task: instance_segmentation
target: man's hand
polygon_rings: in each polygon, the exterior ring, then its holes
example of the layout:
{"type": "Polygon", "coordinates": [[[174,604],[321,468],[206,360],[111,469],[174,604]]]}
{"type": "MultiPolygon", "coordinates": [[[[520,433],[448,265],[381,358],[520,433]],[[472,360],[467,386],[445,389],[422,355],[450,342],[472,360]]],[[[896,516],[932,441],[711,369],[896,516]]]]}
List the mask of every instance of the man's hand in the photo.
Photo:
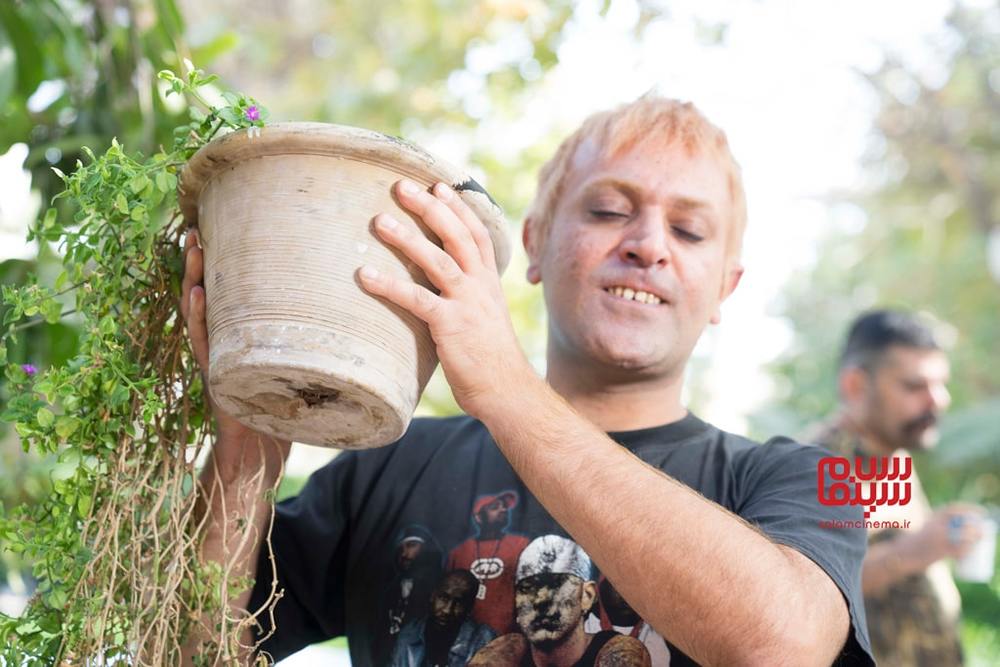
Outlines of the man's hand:
{"type": "MultiPolygon", "coordinates": [[[[206,399],[218,426],[210,455],[199,478],[198,516],[207,516],[201,547],[202,560],[217,563],[230,573],[230,582],[242,577],[255,578],[258,554],[271,521],[272,509],[265,492],[278,484],[291,443],[255,431],[245,426],[213,404],[208,389],[209,342],[206,321],[206,298],[203,283],[203,255],[196,230],[192,230],[185,241],[185,266],[180,307],[194,355],[201,369],[206,399]]],[[[183,664],[193,664],[193,657],[200,653],[202,641],[214,635],[220,619],[206,617],[190,631],[182,648],[183,664]]],[[[248,607],[251,590],[229,590],[229,603],[241,618],[248,607]]],[[[242,628],[241,641],[247,647],[253,643],[249,626],[242,628]]]]}
{"type": "Polygon", "coordinates": [[[208,387],[209,341],[206,320],[206,297],[203,281],[204,270],[203,255],[197,230],[192,230],[185,240],[185,269],[182,284],[180,310],[186,324],[191,347],[202,374],[205,398],[217,423],[216,442],[213,451],[214,461],[226,477],[237,475],[242,470],[246,474],[252,474],[264,466],[270,479],[276,479],[290,450],[290,443],[259,433],[244,425],[222,410],[212,401],[208,387]],[[263,445],[248,447],[248,443],[255,444],[259,441],[263,445]]]}
{"type": "Polygon", "coordinates": [[[413,225],[403,223],[384,213],[374,217],[374,227],[380,238],[401,251],[425,273],[429,281],[439,290],[438,295],[408,278],[377,272],[366,266],[359,273],[362,286],[371,293],[385,298],[416,316],[428,324],[443,369],[459,406],[471,416],[480,416],[503,389],[516,387],[526,378],[535,375],[517,341],[500,282],[491,238],[483,223],[450,187],[443,183],[435,184],[432,195],[411,181],[403,180],[395,184],[395,193],[401,205],[415,215],[441,240],[444,249],[434,244],[413,225]]]}
{"type": "Polygon", "coordinates": [[[185,257],[180,310],[186,324],[190,343],[196,360],[200,368],[205,389],[204,394],[218,423],[220,432],[231,432],[238,435],[251,430],[220,409],[212,402],[208,387],[209,351],[209,342],[206,319],[206,297],[203,281],[204,274],[203,253],[200,243],[198,230],[191,230],[186,237],[184,252],[185,257]]]}
{"type": "Polygon", "coordinates": [[[981,526],[977,518],[985,515],[985,510],[975,505],[954,503],[936,511],[921,529],[904,533],[891,539],[876,542],[870,545],[863,564],[862,590],[865,595],[880,594],[896,582],[908,576],[924,571],[933,564],[945,558],[960,558],[966,555],[981,535],[981,526]]]}
{"type": "Polygon", "coordinates": [[[976,505],[954,503],[936,511],[927,523],[917,532],[913,534],[909,547],[918,561],[926,563],[925,567],[944,558],[960,558],[967,554],[981,536],[982,530],[977,518],[985,516],[985,511],[976,505]]]}

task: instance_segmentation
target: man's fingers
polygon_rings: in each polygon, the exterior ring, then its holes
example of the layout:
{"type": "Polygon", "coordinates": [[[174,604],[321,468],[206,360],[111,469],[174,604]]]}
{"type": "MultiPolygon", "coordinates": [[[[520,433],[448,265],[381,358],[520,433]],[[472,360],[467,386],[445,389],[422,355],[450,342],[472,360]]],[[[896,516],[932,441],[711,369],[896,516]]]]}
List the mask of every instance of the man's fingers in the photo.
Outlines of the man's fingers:
{"type": "Polygon", "coordinates": [[[978,516],[984,516],[986,512],[983,507],[971,503],[963,502],[952,502],[945,507],[945,511],[950,515],[959,515],[964,517],[969,515],[978,516]]]}
{"type": "Polygon", "coordinates": [[[963,526],[961,537],[961,542],[970,546],[977,542],[982,536],[984,531],[982,525],[979,520],[974,520],[963,526]]]}
{"type": "Polygon", "coordinates": [[[197,243],[195,236],[196,232],[192,232],[188,237],[185,246],[185,269],[182,283],[181,306],[182,317],[189,319],[190,309],[190,295],[192,288],[201,283],[203,278],[203,254],[197,243]]]}
{"type": "Polygon", "coordinates": [[[371,294],[383,297],[426,322],[430,322],[442,304],[442,299],[426,288],[408,279],[404,280],[366,265],[359,270],[358,275],[361,286],[371,294]]]}
{"type": "Polygon", "coordinates": [[[451,256],[420,233],[408,228],[387,214],[379,214],[374,221],[376,230],[380,238],[400,250],[424,272],[429,280],[441,291],[454,284],[464,276],[462,270],[451,256]]]}
{"type": "Polygon", "coordinates": [[[185,238],[184,251],[186,252],[192,247],[200,247],[200,240],[198,236],[198,228],[192,228],[187,234],[185,238]]]}
{"type": "Polygon", "coordinates": [[[416,215],[441,241],[445,251],[452,257],[463,270],[469,270],[481,261],[480,254],[473,238],[467,227],[445,203],[410,180],[402,180],[396,184],[395,191],[402,206],[416,215]]]}
{"type": "Polygon", "coordinates": [[[197,285],[190,288],[189,299],[189,315],[187,319],[188,333],[194,355],[203,372],[207,374],[209,358],[208,359],[209,349],[205,309],[205,292],[202,286],[197,285]]]}
{"type": "Polygon", "coordinates": [[[448,206],[469,231],[479,251],[484,264],[490,268],[496,269],[496,262],[493,241],[485,225],[475,213],[453,189],[442,181],[434,186],[433,193],[448,206]]]}

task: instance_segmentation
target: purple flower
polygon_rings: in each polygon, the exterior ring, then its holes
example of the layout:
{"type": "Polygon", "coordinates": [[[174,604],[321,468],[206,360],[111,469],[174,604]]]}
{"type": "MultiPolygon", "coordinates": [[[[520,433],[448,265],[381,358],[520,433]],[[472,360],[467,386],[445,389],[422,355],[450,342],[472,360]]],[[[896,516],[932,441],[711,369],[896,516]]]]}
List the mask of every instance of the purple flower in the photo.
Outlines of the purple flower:
{"type": "Polygon", "coordinates": [[[35,375],[39,371],[34,365],[30,364],[23,364],[21,367],[24,372],[29,376],[35,375]]]}
{"type": "Polygon", "coordinates": [[[258,107],[255,105],[250,105],[245,111],[245,116],[248,120],[253,121],[258,121],[260,118],[260,113],[258,107]]]}

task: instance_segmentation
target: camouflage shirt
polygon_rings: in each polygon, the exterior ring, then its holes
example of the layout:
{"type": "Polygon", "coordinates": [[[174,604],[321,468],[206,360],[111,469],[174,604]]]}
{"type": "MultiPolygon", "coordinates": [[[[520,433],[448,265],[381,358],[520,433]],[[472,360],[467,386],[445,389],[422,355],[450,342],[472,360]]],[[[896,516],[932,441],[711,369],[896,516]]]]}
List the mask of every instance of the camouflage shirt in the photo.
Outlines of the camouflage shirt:
{"type": "MultiPolygon", "coordinates": [[[[871,643],[879,667],[951,667],[963,664],[958,631],[960,600],[956,586],[944,561],[939,561],[922,572],[905,577],[881,592],[865,595],[864,599],[871,643]]],[[[804,441],[818,444],[838,455],[852,459],[856,456],[870,456],[857,437],[845,431],[834,422],[828,422],[815,428],[804,441]]],[[[890,508],[880,507],[880,519],[899,520],[908,519],[912,522],[907,530],[918,530],[931,515],[930,506],[915,472],[911,476],[912,498],[907,505],[890,508]],[[888,509],[895,511],[894,515],[883,513],[888,509]]],[[[904,531],[900,529],[870,529],[868,539],[869,545],[893,539],[904,531]]]]}

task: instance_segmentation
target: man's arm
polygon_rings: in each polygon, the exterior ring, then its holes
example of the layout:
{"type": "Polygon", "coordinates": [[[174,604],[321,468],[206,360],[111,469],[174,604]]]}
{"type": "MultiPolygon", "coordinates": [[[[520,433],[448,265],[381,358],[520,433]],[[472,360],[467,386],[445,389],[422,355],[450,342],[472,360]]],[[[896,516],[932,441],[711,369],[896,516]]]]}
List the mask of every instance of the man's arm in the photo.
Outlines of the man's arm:
{"type": "MultiPolygon", "coordinates": [[[[290,444],[255,432],[242,434],[220,433],[199,479],[197,521],[204,524],[200,556],[203,563],[216,563],[226,571],[228,585],[240,580],[253,582],[257,573],[258,556],[269,532],[275,506],[268,498],[278,486],[290,444]]],[[[229,601],[229,615],[234,623],[246,618],[252,586],[244,588],[222,590],[221,598],[229,601]]],[[[204,627],[192,633],[185,643],[184,656],[188,659],[198,654],[200,645],[221,618],[204,618],[204,627]]],[[[245,647],[253,646],[253,633],[248,625],[240,634],[240,643],[245,647]]]]}
{"type": "Polygon", "coordinates": [[[443,242],[440,248],[405,225],[382,214],[374,220],[378,235],[413,260],[439,290],[438,295],[404,277],[380,274],[363,268],[359,275],[363,288],[396,304],[428,323],[444,371],[458,403],[466,412],[484,421],[518,474],[556,520],[586,549],[630,604],[662,634],[697,661],[707,664],[830,664],[845,643],[850,625],[848,610],[840,591],[822,569],[794,550],[776,545],[737,517],[635,457],[578,414],[531,369],[517,341],[497,275],[492,243],[483,225],[445,184],[436,185],[432,194],[404,183],[395,188],[401,204],[422,219],[443,242]]]}
{"type": "MultiPolygon", "coordinates": [[[[255,577],[259,551],[268,533],[274,506],[267,494],[278,486],[291,443],[255,432],[219,410],[213,410],[217,428],[212,450],[199,478],[197,514],[198,524],[204,523],[200,557],[204,563],[218,563],[228,574],[228,581],[255,577]]],[[[197,243],[197,232],[192,230],[186,242],[185,274],[182,286],[181,313],[186,322],[193,353],[204,372],[208,367],[208,339],[205,315],[205,293],[201,283],[203,271],[202,252],[197,243]]],[[[182,652],[186,665],[199,653],[202,642],[210,635],[223,640],[214,628],[222,619],[205,617],[186,639],[182,652]]],[[[229,600],[230,613],[236,621],[245,618],[251,591],[247,590],[222,591],[222,599],[229,600]]],[[[248,626],[241,634],[241,643],[247,647],[252,646],[252,634],[248,626]]]]}
{"type": "Polygon", "coordinates": [[[838,588],[820,567],[793,549],[775,544],[743,520],[642,461],[580,416],[540,379],[532,375],[514,384],[518,391],[496,393],[497,399],[480,415],[521,478],[551,514],[591,556],[633,608],[659,632],[696,661],[705,665],[772,664],[831,664],[845,643],[850,625],[847,606],[838,588]]]}
{"type": "Polygon", "coordinates": [[[934,563],[944,558],[960,558],[968,552],[979,538],[980,532],[977,522],[969,518],[983,515],[984,510],[977,506],[965,504],[952,504],[936,512],[921,529],[913,532],[905,532],[893,538],[871,544],[864,560],[862,574],[862,591],[865,595],[878,594],[902,579],[925,570],[934,563]],[[957,518],[962,523],[957,527],[950,527],[951,522],[957,518]]]}

